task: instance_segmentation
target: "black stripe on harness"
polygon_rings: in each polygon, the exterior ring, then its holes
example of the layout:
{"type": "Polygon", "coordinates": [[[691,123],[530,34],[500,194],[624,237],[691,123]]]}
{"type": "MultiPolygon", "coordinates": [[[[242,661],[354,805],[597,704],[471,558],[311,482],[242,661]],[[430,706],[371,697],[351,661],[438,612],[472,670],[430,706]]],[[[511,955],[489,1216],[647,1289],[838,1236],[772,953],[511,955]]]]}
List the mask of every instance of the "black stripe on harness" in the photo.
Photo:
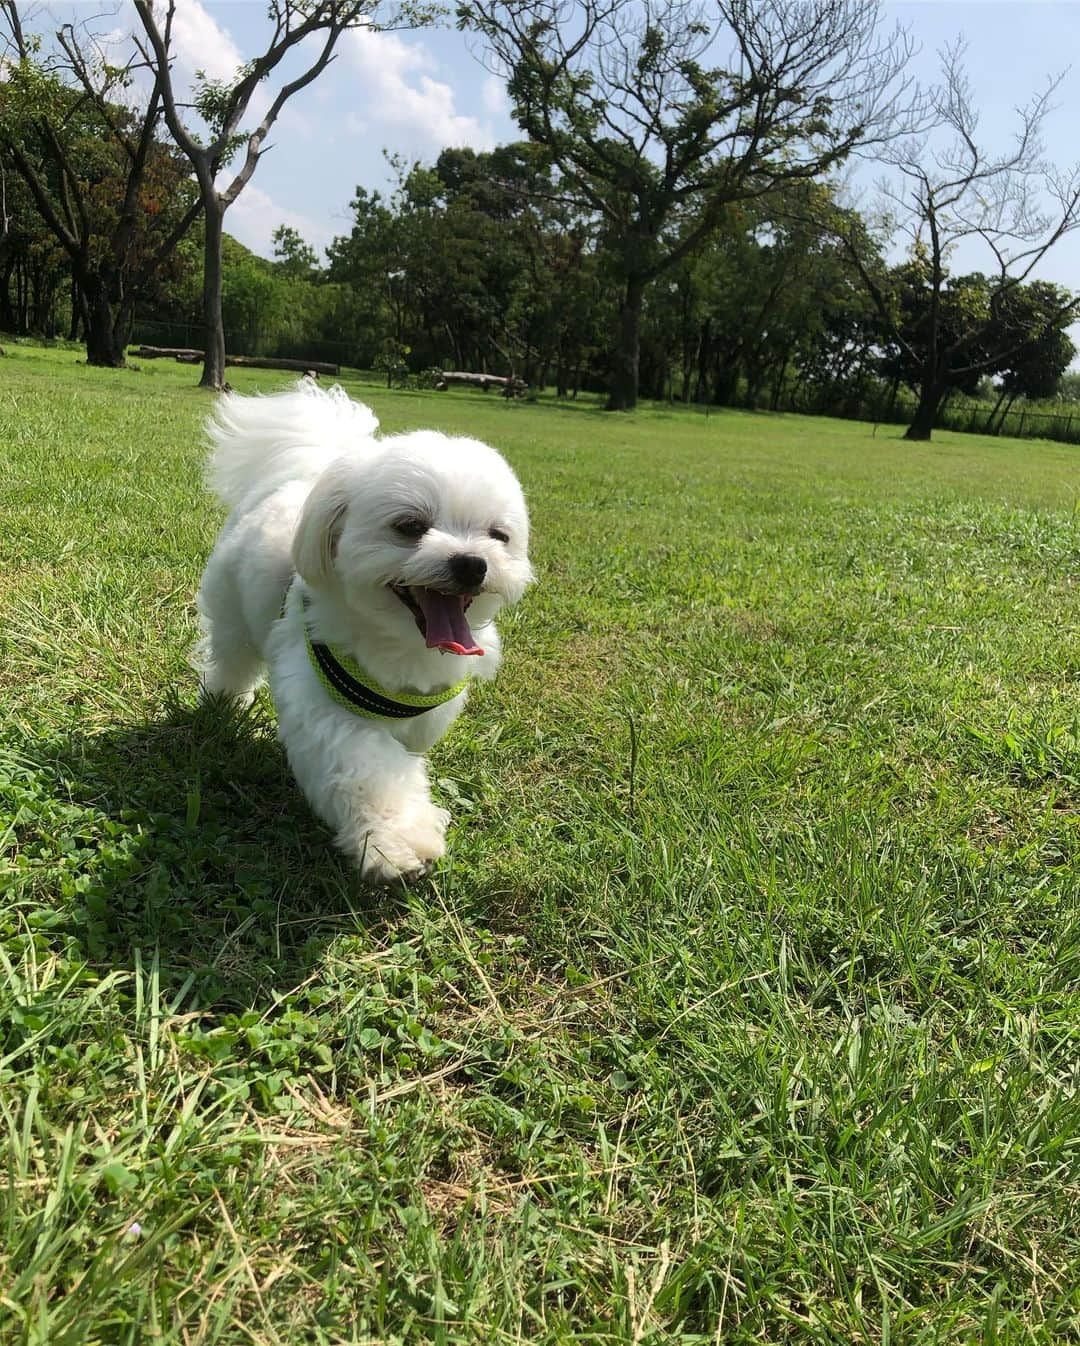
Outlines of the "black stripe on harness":
{"type": "Polygon", "coordinates": [[[429,706],[413,706],[384,697],[353,679],[335,658],[326,645],[312,641],[309,636],[308,642],[311,653],[323,674],[339,695],[361,710],[373,715],[401,719],[412,718],[434,708],[429,706]]]}

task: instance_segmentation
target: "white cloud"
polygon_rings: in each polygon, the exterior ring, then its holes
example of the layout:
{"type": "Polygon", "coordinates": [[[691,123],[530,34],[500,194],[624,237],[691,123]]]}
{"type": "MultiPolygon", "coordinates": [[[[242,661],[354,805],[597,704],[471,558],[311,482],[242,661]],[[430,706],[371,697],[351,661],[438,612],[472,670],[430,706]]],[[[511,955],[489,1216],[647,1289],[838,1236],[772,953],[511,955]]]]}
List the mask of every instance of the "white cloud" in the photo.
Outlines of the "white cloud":
{"type": "MultiPolygon", "coordinates": [[[[172,30],[172,45],[176,60],[174,69],[188,85],[193,84],[198,71],[212,81],[232,83],[246,60],[229,31],[209,13],[202,0],[182,0],[176,6],[172,30]]],[[[246,115],[241,125],[241,131],[254,129],[271,104],[271,96],[266,87],[260,84],[252,94],[246,115]]]]}
{"type": "MultiPolygon", "coordinates": [[[[174,11],[171,33],[172,70],[178,101],[189,102],[188,93],[199,70],[212,80],[231,82],[244,62],[244,57],[229,31],[211,14],[202,0],[179,0],[174,11]]],[[[61,4],[44,11],[57,22],[73,22],[91,36],[103,58],[117,65],[123,65],[134,52],[134,39],[146,43],[144,30],[131,0],[123,0],[102,14],[86,17],[87,0],[64,0],[61,4]],[[107,20],[111,26],[98,27],[107,20]]],[[[149,90],[150,82],[146,70],[137,69],[134,82],[140,91],[149,90]]],[[[263,110],[269,104],[262,89],[256,91],[252,105],[259,99],[263,110]]],[[[156,18],[163,28],[163,10],[158,5],[156,18]]]]}
{"type": "Polygon", "coordinates": [[[243,190],[225,215],[225,230],[254,252],[269,259],[273,254],[272,234],[279,225],[286,224],[297,230],[305,240],[320,252],[329,243],[336,232],[327,221],[320,221],[304,213],[280,205],[252,180],[243,190]]]}
{"type": "Polygon", "coordinates": [[[437,69],[430,55],[419,45],[407,43],[398,36],[362,28],[348,34],[347,56],[360,75],[361,125],[392,128],[414,143],[401,147],[412,150],[431,150],[449,146],[468,146],[480,150],[491,149],[497,142],[492,125],[456,111],[454,88],[428,73],[437,69]]]}
{"type": "Polygon", "coordinates": [[[206,10],[200,0],[185,0],[176,7],[173,20],[172,36],[177,57],[185,73],[190,77],[199,69],[211,79],[231,82],[244,60],[232,37],[206,10]]]}
{"type": "Polygon", "coordinates": [[[496,76],[490,74],[484,81],[481,87],[481,101],[486,112],[489,116],[506,121],[511,119],[511,104],[504,82],[496,76]]]}

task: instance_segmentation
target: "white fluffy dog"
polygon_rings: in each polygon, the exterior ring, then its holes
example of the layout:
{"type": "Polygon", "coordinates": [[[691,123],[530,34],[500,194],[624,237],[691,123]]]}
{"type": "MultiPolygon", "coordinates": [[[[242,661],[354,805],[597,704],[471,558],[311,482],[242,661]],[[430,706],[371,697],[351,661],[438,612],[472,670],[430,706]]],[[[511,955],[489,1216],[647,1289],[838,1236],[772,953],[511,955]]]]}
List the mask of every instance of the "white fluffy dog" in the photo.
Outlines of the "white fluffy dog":
{"type": "Polygon", "coordinates": [[[203,634],[194,654],[206,693],[249,701],[266,671],[290,765],[314,810],[335,830],[337,843],[373,881],[386,882],[421,873],[443,854],[449,813],[431,802],[424,753],[443,736],[464,707],[469,677],[493,678],[501,655],[494,617],[503,605],[518,600],[532,577],[528,556],[528,517],[520,485],[504,458],[482,442],[425,431],[378,438],[375,414],[336,387],[326,392],[306,380],[285,393],[262,397],[224,396],[207,426],[213,447],[209,485],[231,511],[207,564],[197,598],[203,634]]]}

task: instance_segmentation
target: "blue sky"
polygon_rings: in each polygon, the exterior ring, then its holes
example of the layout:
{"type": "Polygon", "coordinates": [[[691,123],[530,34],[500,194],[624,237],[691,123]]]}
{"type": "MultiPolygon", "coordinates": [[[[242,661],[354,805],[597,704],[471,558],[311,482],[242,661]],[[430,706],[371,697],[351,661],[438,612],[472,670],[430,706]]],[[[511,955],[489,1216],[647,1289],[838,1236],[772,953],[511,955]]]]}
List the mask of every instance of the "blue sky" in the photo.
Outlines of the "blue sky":
{"type": "MultiPolygon", "coordinates": [[[[428,30],[387,34],[353,33],[343,37],[337,59],[321,78],[289,103],[270,138],[273,148],[262,158],[254,178],[227,216],[226,228],[253,250],[270,256],[272,231],[281,223],[291,224],[318,250],[349,227],[348,205],[356,186],[385,187],[391,179],[383,151],[430,161],[445,145],[470,145],[479,150],[517,136],[502,85],[479,61],[474,40],[453,30],[428,30]]],[[[1016,122],[1012,110],[1044,85],[1048,73],[1060,74],[1080,47],[1080,4],[1051,0],[910,0],[883,5],[886,21],[904,23],[918,47],[910,72],[924,83],[935,77],[939,50],[962,33],[968,42],[967,65],[987,144],[1002,147],[1016,122]]],[[[225,77],[266,41],[264,0],[179,0],[176,32],[177,72],[183,80],[197,68],[225,77]]],[[[1063,169],[1080,159],[1080,68],[1065,74],[1045,136],[1048,156],[1063,169]]],[[[1080,231],[1057,246],[1038,273],[1080,291],[1080,231]]],[[[103,6],[86,2],[48,6],[57,18],[103,13],[103,6]]],[[[118,33],[135,19],[127,0],[120,0],[104,25],[118,33]]],[[[864,199],[869,204],[874,173],[863,169],[864,199]]],[[[981,265],[975,253],[962,259],[965,270],[981,265]]]]}

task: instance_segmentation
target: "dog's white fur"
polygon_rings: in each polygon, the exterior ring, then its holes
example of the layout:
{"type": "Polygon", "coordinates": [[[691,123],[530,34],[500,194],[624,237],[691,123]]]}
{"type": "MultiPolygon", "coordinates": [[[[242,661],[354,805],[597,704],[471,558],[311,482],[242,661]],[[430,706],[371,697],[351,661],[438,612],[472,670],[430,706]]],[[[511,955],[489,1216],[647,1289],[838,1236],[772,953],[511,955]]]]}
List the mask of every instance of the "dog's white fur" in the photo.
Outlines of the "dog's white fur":
{"type": "Polygon", "coordinates": [[[500,661],[500,643],[493,619],[502,605],[516,601],[532,578],[528,557],[528,517],[520,485],[502,456],[480,441],[424,431],[379,438],[376,416],[337,387],[324,392],[308,379],[282,395],[220,398],[207,429],[213,445],[209,485],[231,511],[207,564],[197,598],[203,636],[193,652],[205,693],[249,702],[266,672],[289,762],[313,809],[335,830],[337,842],[370,879],[383,882],[420,873],[444,853],[448,812],[432,803],[423,754],[443,736],[464,707],[467,692],[410,720],[368,720],[335,703],[320,684],[305,646],[303,596],[312,639],[342,648],[386,690],[424,694],[448,688],[468,674],[491,679],[500,661]],[[389,585],[445,588],[449,558],[461,554],[481,556],[488,565],[482,588],[468,609],[468,622],[484,654],[464,655],[428,648],[412,614],[389,585]],[[407,517],[423,517],[432,525],[420,539],[404,537],[393,525],[407,517]]]}

